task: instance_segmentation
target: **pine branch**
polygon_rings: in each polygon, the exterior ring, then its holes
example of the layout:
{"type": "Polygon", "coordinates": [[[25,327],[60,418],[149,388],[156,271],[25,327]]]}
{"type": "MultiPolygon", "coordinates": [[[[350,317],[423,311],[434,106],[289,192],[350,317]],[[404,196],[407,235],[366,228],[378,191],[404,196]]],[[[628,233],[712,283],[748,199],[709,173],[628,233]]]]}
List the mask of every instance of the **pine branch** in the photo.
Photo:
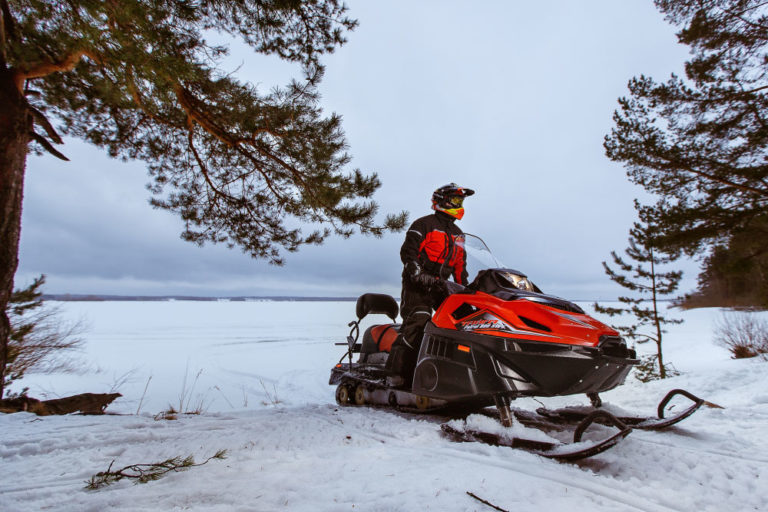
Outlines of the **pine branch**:
{"type": "Polygon", "coordinates": [[[127,466],[118,470],[111,470],[115,460],[113,460],[106,471],[95,474],[86,484],[87,490],[97,490],[103,487],[119,481],[125,478],[135,480],[135,483],[146,483],[160,478],[170,472],[178,472],[186,470],[192,467],[196,467],[204,465],[214,459],[226,460],[226,450],[219,450],[212,456],[201,463],[195,463],[193,455],[191,455],[185,458],[179,457],[170,458],[160,462],[145,464],[135,464],[127,466]]]}
{"type": "Polygon", "coordinates": [[[60,136],[53,127],[47,118],[42,112],[32,106],[28,106],[30,111],[36,124],[40,125],[45,131],[49,138],[51,138],[54,143],[59,144],[63,144],[63,141],[60,136]]]}
{"type": "Polygon", "coordinates": [[[669,172],[673,173],[681,169],[701,177],[714,183],[717,183],[766,198],[768,198],[768,189],[761,189],[748,185],[738,183],[734,181],[719,177],[710,173],[696,169],[691,164],[681,165],[670,162],[670,165],[661,167],[658,170],[662,172],[669,172]]]}
{"type": "Polygon", "coordinates": [[[607,306],[601,306],[596,302],[592,304],[594,310],[599,313],[606,314],[611,317],[621,315],[630,311],[628,309],[611,307],[607,306]]]}
{"type": "Polygon", "coordinates": [[[84,57],[89,57],[91,60],[98,61],[94,53],[86,49],[78,49],[58,60],[53,60],[46,62],[39,62],[32,64],[28,64],[23,68],[15,69],[13,73],[14,81],[20,93],[23,92],[24,84],[25,80],[44,77],[57,72],[64,72],[71,71],[80,61],[84,57]]]}
{"type": "Polygon", "coordinates": [[[46,139],[40,135],[33,131],[30,131],[29,134],[32,139],[43,147],[47,152],[56,157],[64,161],[70,161],[67,157],[54,148],[50,142],[46,139]]]}

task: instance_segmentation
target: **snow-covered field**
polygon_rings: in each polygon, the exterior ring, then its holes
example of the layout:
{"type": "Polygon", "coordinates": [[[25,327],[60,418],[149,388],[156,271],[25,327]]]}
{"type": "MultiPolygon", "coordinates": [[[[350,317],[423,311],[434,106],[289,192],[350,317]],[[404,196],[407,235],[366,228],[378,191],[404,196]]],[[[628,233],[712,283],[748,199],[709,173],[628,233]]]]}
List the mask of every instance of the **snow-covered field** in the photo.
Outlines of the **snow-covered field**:
{"type": "MultiPolygon", "coordinates": [[[[604,400],[628,410],[652,414],[659,399],[671,388],[684,388],[726,409],[704,409],[666,432],[635,431],[614,449],[577,464],[558,463],[523,451],[473,444],[454,444],[440,436],[439,419],[364,408],[338,408],[326,379],[343,351],[332,343],[344,340],[355,307],[352,302],[102,302],[61,304],[66,316],[85,319],[88,327],[82,365],[100,370],[83,375],[31,375],[23,381],[32,396],[50,398],[83,392],[120,392],[124,396],[107,409],[121,415],[44,417],[23,413],[0,416],[0,511],[73,510],[367,511],[424,510],[449,511],[495,510],[468,495],[468,491],[507,511],[768,511],[768,363],[756,360],[731,360],[727,351],[712,342],[712,326],[719,310],[676,312],[686,323],[671,328],[665,342],[667,358],[684,374],[666,381],[643,384],[630,377],[626,384],[604,395],[604,400]],[[125,480],[96,491],[85,490],[85,482],[98,471],[190,455],[201,461],[226,448],[228,457],[138,486],[125,480]],[[156,414],[171,407],[202,412],[173,420],[155,419],[156,414]]],[[[548,407],[585,403],[582,396],[545,400],[548,407]]],[[[536,400],[518,400],[514,406],[536,409],[536,400]]]]}

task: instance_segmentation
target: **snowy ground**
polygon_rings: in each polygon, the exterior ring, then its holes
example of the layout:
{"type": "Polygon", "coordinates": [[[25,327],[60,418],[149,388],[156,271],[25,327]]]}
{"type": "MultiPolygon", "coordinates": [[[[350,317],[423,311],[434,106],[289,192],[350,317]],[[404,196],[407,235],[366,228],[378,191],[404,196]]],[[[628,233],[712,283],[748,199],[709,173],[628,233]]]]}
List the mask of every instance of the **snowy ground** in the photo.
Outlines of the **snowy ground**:
{"type": "MultiPolygon", "coordinates": [[[[77,376],[30,376],[24,382],[37,397],[117,390],[125,396],[107,409],[121,415],[44,417],[23,413],[0,416],[0,511],[66,510],[81,511],[125,510],[318,511],[392,511],[396,510],[489,511],[493,509],[467,495],[468,491],[508,511],[743,511],[768,509],[768,362],[730,359],[728,352],[712,343],[712,323],[720,313],[715,309],[676,313],[687,321],[670,329],[666,342],[666,356],[684,375],[643,385],[633,379],[602,398],[624,409],[653,413],[657,402],[668,389],[682,387],[727,409],[704,409],[678,426],[661,433],[636,431],[610,451],[576,464],[560,463],[521,451],[473,444],[453,444],[440,436],[438,419],[363,408],[339,408],[327,383],[329,370],[342,353],[332,342],[343,340],[355,303],[193,302],[138,303],[107,302],[103,303],[62,303],[66,315],[89,322],[83,363],[101,369],[99,373],[77,376]],[[98,471],[192,454],[200,462],[224,448],[229,456],[140,486],[125,480],[96,491],[85,491],[85,482],[98,471]],[[203,413],[158,421],[153,416],[171,406],[203,413]]],[[[548,406],[585,403],[582,396],[546,400],[548,406]]],[[[533,409],[540,404],[528,399],[516,401],[515,406],[533,409]]]]}

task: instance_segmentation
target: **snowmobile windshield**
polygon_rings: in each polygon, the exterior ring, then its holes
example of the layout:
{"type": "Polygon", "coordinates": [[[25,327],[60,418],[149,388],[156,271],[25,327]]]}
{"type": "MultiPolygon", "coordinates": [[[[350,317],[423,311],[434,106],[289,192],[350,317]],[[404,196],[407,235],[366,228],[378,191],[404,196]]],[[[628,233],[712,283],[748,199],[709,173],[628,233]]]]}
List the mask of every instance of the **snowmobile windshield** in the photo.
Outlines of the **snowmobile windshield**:
{"type": "Polygon", "coordinates": [[[484,241],[479,237],[475,235],[465,233],[456,238],[456,244],[464,254],[466,265],[466,269],[468,276],[468,282],[472,282],[478,275],[480,271],[492,268],[503,268],[504,266],[492,253],[484,241]]]}
{"type": "Polygon", "coordinates": [[[463,234],[456,238],[451,260],[463,262],[468,284],[464,286],[446,281],[446,287],[448,294],[461,293],[468,289],[487,293],[506,300],[515,300],[522,299],[545,304],[549,306],[569,312],[585,313],[579,306],[564,299],[546,294],[533,283],[528,278],[524,273],[507,267],[496,258],[481,238],[470,234],[463,234]]]}
{"type": "Polygon", "coordinates": [[[454,252],[458,257],[464,261],[464,267],[467,274],[467,283],[473,283],[487,271],[492,269],[500,285],[506,288],[540,292],[530,281],[525,274],[507,267],[497,259],[482,239],[475,235],[466,233],[456,237],[454,252]]]}

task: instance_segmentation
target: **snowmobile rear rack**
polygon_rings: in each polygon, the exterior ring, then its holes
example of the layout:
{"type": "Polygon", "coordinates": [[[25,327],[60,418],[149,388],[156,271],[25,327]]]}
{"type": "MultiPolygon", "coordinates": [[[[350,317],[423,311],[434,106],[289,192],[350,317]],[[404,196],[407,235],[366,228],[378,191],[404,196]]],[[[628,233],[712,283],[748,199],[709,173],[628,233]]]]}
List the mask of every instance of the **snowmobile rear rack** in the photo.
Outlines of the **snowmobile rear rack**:
{"type": "Polygon", "coordinates": [[[341,358],[340,363],[346,357],[348,358],[350,369],[353,365],[352,354],[361,352],[362,344],[358,343],[360,331],[360,323],[368,314],[386,314],[394,323],[399,312],[399,307],[397,303],[391,296],[385,294],[367,293],[360,296],[356,303],[356,310],[357,320],[350,322],[347,326],[352,328],[345,342],[334,344],[338,346],[347,346],[347,353],[341,358]]]}
{"type": "MultiPolygon", "coordinates": [[[[657,418],[636,416],[618,416],[617,419],[633,428],[645,430],[661,430],[677,423],[689,417],[707,402],[687,391],[682,389],[672,389],[659,403],[657,409],[657,418]],[[673,416],[665,418],[665,409],[671,400],[678,395],[686,397],[693,402],[688,408],[673,416]]],[[[584,408],[566,408],[554,410],[539,408],[536,412],[551,421],[562,423],[569,423],[581,421],[600,409],[589,410],[585,411],[584,408]]]]}
{"type": "Polygon", "coordinates": [[[460,442],[480,442],[495,446],[504,446],[522,449],[544,457],[561,461],[572,461],[587,458],[603,452],[614,446],[632,432],[632,427],[625,424],[618,418],[603,410],[595,410],[583,418],[575,429],[572,443],[556,443],[517,437],[508,437],[498,434],[470,429],[461,430],[448,423],[441,425],[442,433],[452,440],[460,442]],[[600,441],[589,444],[582,442],[583,433],[594,423],[598,423],[612,426],[617,428],[618,432],[600,441]],[[587,446],[578,446],[585,443],[587,446]]]}

